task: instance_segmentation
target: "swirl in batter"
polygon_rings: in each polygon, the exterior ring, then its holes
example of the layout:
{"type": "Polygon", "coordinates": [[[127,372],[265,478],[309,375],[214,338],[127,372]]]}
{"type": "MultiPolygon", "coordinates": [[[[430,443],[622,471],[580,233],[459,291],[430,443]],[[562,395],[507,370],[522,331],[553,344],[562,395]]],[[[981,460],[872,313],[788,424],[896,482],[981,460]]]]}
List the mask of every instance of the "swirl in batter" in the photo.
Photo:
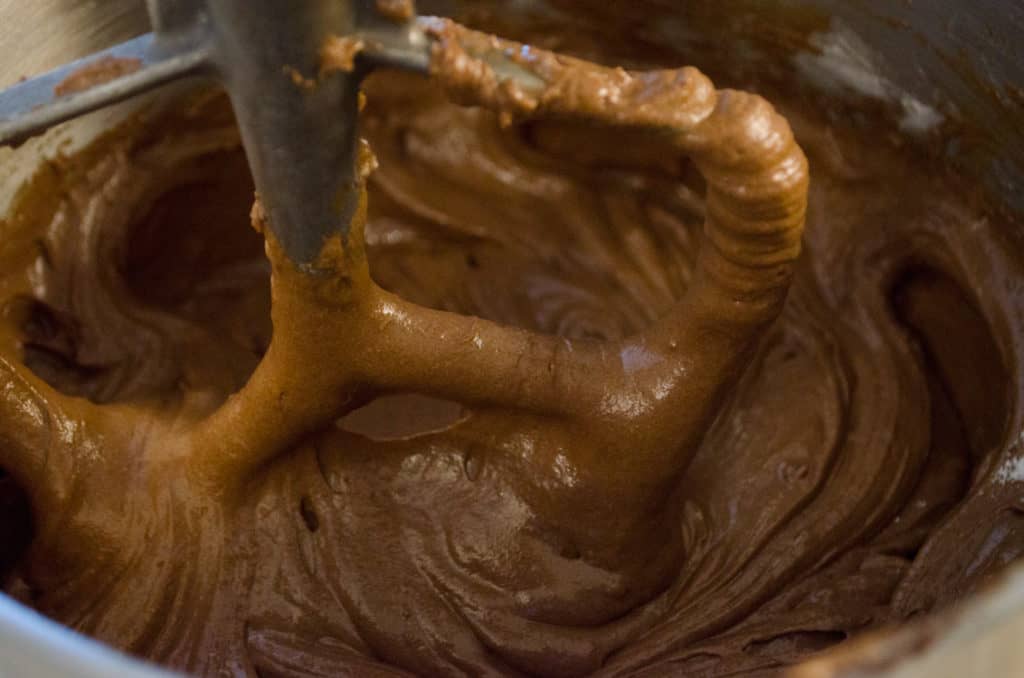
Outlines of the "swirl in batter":
{"type": "Polygon", "coordinates": [[[140,656],[201,674],[317,675],[488,674],[577,675],[752,675],[789,665],[864,629],[902,620],[964,596],[1024,549],[1019,405],[1020,257],[1009,225],[974,204],[960,179],[877,129],[858,133],[781,103],[790,125],[760,96],[716,88],[694,68],[625,72],[512,45],[547,87],[538,95],[501,83],[473,54],[487,38],[439,21],[432,81],[385,73],[368,82],[362,159],[368,196],[347,240],[326,243],[316,277],[298,272],[276,247],[257,202],[247,225],[251,189],[234,125],[219,96],[112,134],[84,153],[49,166],[27,188],[3,231],[1,463],[27,494],[36,523],[30,548],[9,577],[8,590],[57,620],[140,656]]]}

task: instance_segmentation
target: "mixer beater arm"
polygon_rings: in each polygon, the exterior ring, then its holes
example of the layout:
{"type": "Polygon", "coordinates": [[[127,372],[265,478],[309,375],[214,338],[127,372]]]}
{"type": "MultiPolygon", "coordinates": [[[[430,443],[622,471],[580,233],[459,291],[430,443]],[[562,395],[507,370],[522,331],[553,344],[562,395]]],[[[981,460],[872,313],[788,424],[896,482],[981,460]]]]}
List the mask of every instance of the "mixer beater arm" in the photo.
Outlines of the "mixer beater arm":
{"type": "MultiPolygon", "coordinates": [[[[375,66],[397,67],[424,73],[429,69],[432,41],[427,28],[431,20],[382,16],[374,0],[146,0],[153,32],[0,91],[0,144],[16,142],[62,122],[182,78],[199,75],[219,79],[230,95],[260,198],[274,234],[289,258],[308,273],[316,273],[316,256],[331,235],[346,234],[358,202],[357,149],[358,90],[361,80],[375,66]],[[329,39],[350,40],[361,47],[354,68],[323,70],[321,50],[329,39]]],[[[488,58],[497,71],[531,82],[532,75],[499,52],[488,58]]]]}
{"type": "MultiPolygon", "coordinates": [[[[158,14],[150,12],[156,30],[124,43],[57,68],[45,74],[21,81],[0,93],[0,144],[16,144],[55,125],[98,109],[124,100],[175,80],[203,72],[211,62],[207,29],[203,22],[157,23],[158,14]]],[[[152,0],[150,7],[174,4],[152,0]]]]}

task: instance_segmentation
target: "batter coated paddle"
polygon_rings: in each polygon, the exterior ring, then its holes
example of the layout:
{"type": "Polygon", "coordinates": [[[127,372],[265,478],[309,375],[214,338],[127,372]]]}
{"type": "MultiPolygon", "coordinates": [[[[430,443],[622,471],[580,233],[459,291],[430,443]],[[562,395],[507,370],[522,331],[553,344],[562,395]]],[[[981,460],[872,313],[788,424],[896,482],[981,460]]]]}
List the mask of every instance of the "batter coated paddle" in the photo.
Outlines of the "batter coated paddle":
{"type": "MultiPolygon", "coordinates": [[[[301,442],[376,397],[391,393],[423,394],[514,417],[519,448],[502,447],[501,430],[490,439],[493,456],[538,521],[549,521],[573,546],[565,560],[620,574],[637,600],[617,596],[593,604],[630,607],[649,600],[661,577],[628,546],[638,525],[657,530],[669,499],[761,334],[780,313],[800,246],[807,201],[807,163],[785,120],[760,96],[719,90],[695,68],[637,72],[600,66],[474,32],[445,20],[424,20],[349,31],[359,20],[343,3],[290,3],[287,17],[274,1],[222,0],[182,14],[155,15],[158,32],[207,45],[202,69],[222,78],[233,99],[259,192],[252,223],[264,234],[271,267],[273,337],[247,384],[224,401],[204,399],[177,413],[129,405],[106,406],[60,393],[25,366],[20,354],[26,320],[15,307],[0,324],[0,462],[28,490],[40,533],[28,570],[40,610],[104,641],[166,664],[202,673],[249,668],[243,614],[253,583],[251,480],[301,442]],[[416,305],[376,286],[365,251],[366,183],[374,158],[355,138],[359,80],[376,62],[423,70],[458,103],[487,108],[509,118],[554,117],[603,125],[611,135],[638,131],[658,137],[667,152],[691,158],[708,182],[705,237],[687,293],[650,328],[621,340],[572,339],[546,335],[416,305]],[[306,42],[265,44],[261,51],[258,34],[306,42]]],[[[512,582],[493,593],[502,603],[483,610],[459,609],[511,630],[503,661],[523,671],[533,668],[549,631],[516,593],[534,587],[533,568],[504,570],[500,559],[481,565],[483,579],[512,582]]],[[[547,657],[566,673],[593,671],[609,653],[643,632],[659,609],[653,605],[643,614],[625,617],[599,646],[571,642],[547,657]]],[[[100,88],[145,71],[146,58],[138,62],[90,61],[61,76],[63,98],[89,93],[87,76],[114,73],[100,88]]],[[[415,616],[399,616],[406,641],[398,651],[424,653],[382,658],[418,670],[445,665],[429,642],[419,640],[415,616]]],[[[333,509],[310,522],[326,533],[346,512],[333,509]]],[[[380,607],[407,605],[400,591],[376,591],[380,607]]],[[[658,568],[674,567],[671,551],[658,568]]],[[[604,608],[585,614],[608,617],[604,608]]]]}

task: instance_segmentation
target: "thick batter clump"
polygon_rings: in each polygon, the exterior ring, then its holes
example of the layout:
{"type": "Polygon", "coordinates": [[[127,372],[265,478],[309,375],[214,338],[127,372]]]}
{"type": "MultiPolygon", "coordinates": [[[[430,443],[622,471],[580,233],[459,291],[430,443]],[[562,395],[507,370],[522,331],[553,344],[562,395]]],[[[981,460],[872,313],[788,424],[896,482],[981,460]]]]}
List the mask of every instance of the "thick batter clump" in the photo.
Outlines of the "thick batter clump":
{"type": "MultiPolygon", "coordinates": [[[[368,83],[364,130],[379,162],[349,239],[327,242],[315,277],[294,270],[268,234],[258,202],[248,225],[251,188],[233,124],[217,98],[118,134],[40,174],[3,230],[0,459],[34,506],[34,539],[8,581],[8,591],[71,626],[141,656],[195,672],[276,675],[506,674],[569,675],[743,675],[784,667],[859,632],[926,612],[970,592],[1024,550],[1019,400],[1021,301],[1013,283],[1023,273],[1011,226],[972,206],[961,183],[878,128],[860,133],[778,99],[810,161],[810,170],[784,119],[760,96],[716,89],[695,69],[624,72],[523,49],[521,62],[549,86],[538,96],[503,85],[472,54],[479,37],[439,22],[433,82],[384,73],[368,83]]],[[[16,495],[0,477],[0,502],[16,495]]]]}

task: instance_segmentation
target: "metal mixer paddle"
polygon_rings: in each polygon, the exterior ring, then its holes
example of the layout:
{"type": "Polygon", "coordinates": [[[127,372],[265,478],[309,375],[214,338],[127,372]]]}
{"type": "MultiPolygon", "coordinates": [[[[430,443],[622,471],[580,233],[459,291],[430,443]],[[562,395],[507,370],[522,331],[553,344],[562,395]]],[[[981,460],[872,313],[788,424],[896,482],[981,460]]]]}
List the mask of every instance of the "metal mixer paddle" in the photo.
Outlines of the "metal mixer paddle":
{"type": "MultiPolygon", "coordinates": [[[[72,118],[182,78],[199,75],[219,79],[230,95],[255,182],[275,236],[294,263],[310,271],[326,237],[345,232],[358,202],[356,164],[359,83],[374,67],[387,66],[427,72],[432,41],[407,0],[146,0],[153,32],[0,91],[0,144],[15,142],[72,118]],[[361,45],[355,68],[321,74],[321,47],[331,38],[361,45]]],[[[535,77],[498,52],[487,58],[497,72],[529,84],[535,77]]]]}

